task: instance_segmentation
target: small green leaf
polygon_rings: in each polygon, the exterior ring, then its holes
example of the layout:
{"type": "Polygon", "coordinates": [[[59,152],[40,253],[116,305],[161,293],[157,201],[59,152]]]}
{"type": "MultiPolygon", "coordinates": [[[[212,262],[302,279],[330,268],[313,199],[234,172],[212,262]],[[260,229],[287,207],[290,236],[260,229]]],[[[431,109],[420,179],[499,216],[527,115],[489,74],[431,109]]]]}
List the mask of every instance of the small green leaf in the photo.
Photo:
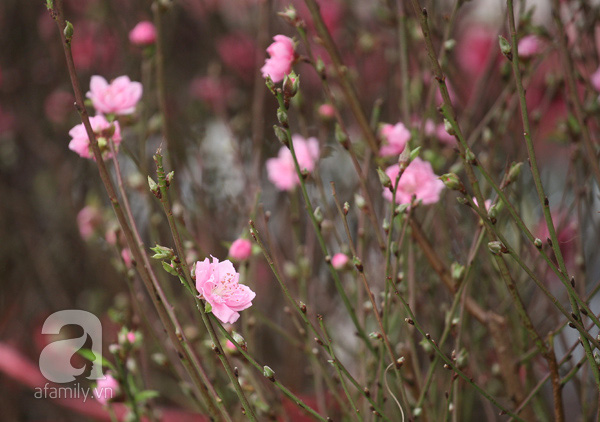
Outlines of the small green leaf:
{"type": "Polygon", "coordinates": [[[205,303],[205,312],[208,313],[212,312],[212,305],[210,303],[206,302],[205,303]]]}
{"type": "Polygon", "coordinates": [[[138,403],[144,402],[151,399],[159,396],[159,392],[158,392],[154,390],[146,390],[136,393],[134,399],[137,404],[138,403]]]}
{"type": "Polygon", "coordinates": [[[169,273],[170,274],[176,276],[178,276],[176,269],[171,266],[171,265],[164,261],[161,262],[163,269],[169,273]]]}
{"type": "MultiPolygon", "coordinates": [[[[88,349],[81,349],[77,351],[77,353],[86,359],[92,362],[96,360],[96,356],[95,354],[92,350],[88,349]]],[[[113,364],[101,355],[100,359],[103,367],[106,367],[114,371],[116,371],[116,370],[113,364]]]]}

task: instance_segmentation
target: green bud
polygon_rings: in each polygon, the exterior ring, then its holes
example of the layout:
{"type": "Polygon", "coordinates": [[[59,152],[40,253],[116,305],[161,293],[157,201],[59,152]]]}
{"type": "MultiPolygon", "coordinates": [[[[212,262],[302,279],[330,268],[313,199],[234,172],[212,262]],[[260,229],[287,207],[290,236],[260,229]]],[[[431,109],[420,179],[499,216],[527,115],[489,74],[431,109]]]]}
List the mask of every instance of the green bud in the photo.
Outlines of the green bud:
{"type": "Polygon", "coordinates": [[[465,348],[461,349],[457,357],[456,358],[456,363],[458,368],[460,369],[465,368],[468,362],[468,353],[465,348]]]}
{"type": "Polygon", "coordinates": [[[396,207],[395,212],[395,214],[398,215],[404,213],[409,208],[410,204],[400,204],[396,207]]]}
{"type": "Polygon", "coordinates": [[[283,12],[279,12],[278,15],[284,19],[287,23],[293,26],[295,26],[298,20],[298,18],[296,10],[292,5],[289,5],[283,12]]]}
{"type": "Polygon", "coordinates": [[[475,156],[472,150],[471,149],[467,149],[466,154],[465,152],[465,157],[466,161],[471,163],[475,161],[475,156]]]}
{"type": "Polygon", "coordinates": [[[265,365],[263,368],[263,375],[271,381],[275,381],[275,373],[270,367],[265,365]]]}
{"type": "Polygon", "coordinates": [[[427,339],[423,338],[419,343],[420,345],[427,354],[429,354],[433,353],[434,350],[433,347],[427,339]]]}
{"type": "Polygon", "coordinates": [[[448,51],[451,51],[456,45],[456,40],[452,39],[448,39],[444,44],[444,48],[448,51]]]}
{"type": "Polygon", "coordinates": [[[74,33],[74,28],[71,22],[70,21],[66,21],[66,25],[64,29],[64,35],[66,39],[67,43],[70,43],[74,33]]]}
{"type": "Polygon", "coordinates": [[[508,40],[501,35],[499,35],[499,43],[502,54],[506,56],[508,60],[512,60],[512,49],[511,45],[508,40]]]}
{"type": "Polygon", "coordinates": [[[386,219],[388,218],[384,218],[382,226],[383,230],[387,233],[389,231],[390,227],[390,222],[386,219]]]}
{"type": "Polygon", "coordinates": [[[53,10],[54,6],[53,4],[53,0],[46,0],[46,6],[48,10],[53,10]]]}
{"type": "Polygon", "coordinates": [[[458,191],[462,192],[466,192],[464,186],[461,182],[457,175],[453,173],[447,173],[439,177],[447,188],[458,191]]]}
{"type": "Polygon", "coordinates": [[[159,245],[158,244],[154,247],[149,249],[151,250],[156,254],[150,258],[159,260],[166,259],[170,259],[174,258],[175,255],[173,249],[159,245]]]}
{"type": "Polygon", "coordinates": [[[347,202],[345,202],[343,206],[343,211],[344,215],[347,215],[349,211],[350,207],[350,204],[347,202]]]}
{"type": "Polygon", "coordinates": [[[275,90],[275,85],[270,76],[267,75],[265,79],[265,84],[270,91],[275,95],[276,91],[275,90]]]}
{"type": "Polygon", "coordinates": [[[174,177],[174,171],[172,171],[168,173],[165,178],[166,184],[168,186],[170,185],[174,177]]]}
{"type": "Polygon", "coordinates": [[[280,107],[277,111],[277,118],[280,124],[284,127],[288,127],[288,115],[286,110],[285,110],[280,107]]]}
{"type": "Polygon", "coordinates": [[[508,176],[508,181],[511,183],[515,182],[519,178],[521,170],[522,165],[524,164],[521,162],[514,163],[514,161],[511,165],[508,176]]]}
{"type": "Polygon", "coordinates": [[[418,407],[413,410],[413,416],[415,417],[419,417],[422,413],[422,408],[418,407]]]}
{"type": "Polygon", "coordinates": [[[493,254],[498,255],[502,253],[505,253],[506,249],[504,245],[499,241],[493,241],[488,243],[488,248],[493,254]]]}
{"type": "Polygon", "coordinates": [[[451,275],[453,279],[453,280],[458,281],[462,280],[466,271],[464,266],[454,261],[451,265],[451,275]]]}
{"type": "Polygon", "coordinates": [[[379,167],[378,166],[377,171],[381,185],[386,188],[391,188],[392,184],[390,177],[379,167]]]}
{"type": "Polygon", "coordinates": [[[242,349],[246,350],[247,348],[247,344],[243,336],[238,333],[239,332],[233,331],[232,336],[235,341],[242,349]]]}
{"type": "Polygon", "coordinates": [[[456,134],[454,129],[451,123],[446,119],[444,119],[444,128],[446,132],[452,136],[453,136],[456,134]]]}
{"type": "Polygon", "coordinates": [[[344,148],[348,148],[348,137],[346,133],[342,130],[341,126],[337,123],[335,125],[335,137],[336,141],[340,143],[344,148]]]}
{"type": "Polygon", "coordinates": [[[288,142],[287,135],[284,129],[279,126],[275,125],[273,127],[275,134],[279,141],[285,145],[288,145],[288,142]]]}
{"type": "Polygon", "coordinates": [[[322,223],[324,218],[322,211],[320,207],[321,206],[317,206],[314,211],[313,214],[315,218],[315,219],[318,223],[322,223]]]}
{"type": "Polygon", "coordinates": [[[292,71],[292,72],[284,77],[283,88],[284,98],[293,98],[298,91],[299,87],[299,77],[296,73],[292,71]]]}
{"type": "Polygon", "coordinates": [[[162,261],[161,263],[164,270],[170,274],[174,276],[178,276],[177,270],[171,265],[165,261],[162,261]]]}
{"type": "Polygon", "coordinates": [[[151,191],[151,192],[155,193],[159,191],[159,188],[156,182],[149,176],[148,177],[148,184],[151,191]]]}
{"type": "Polygon", "coordinates": [[[316,64],[316,70],[321,77],[324,78],[325,76],[325,65],[322,59],[320,58],[318,58],[316,64]]]}
{"type": "Polygon", "coordinates": [[[356,205],[358,209],[364,209],[366,206],[366,202],[364,198],[364,197],[359,194],[355,194],[354,199],[356,205]]]}
{"type": "Polygon", "coordinates": [[[534,244],[536,248],[541,249],[543,245],[542,240],[538,238],[537,237],[534,241],[534,244]]]}

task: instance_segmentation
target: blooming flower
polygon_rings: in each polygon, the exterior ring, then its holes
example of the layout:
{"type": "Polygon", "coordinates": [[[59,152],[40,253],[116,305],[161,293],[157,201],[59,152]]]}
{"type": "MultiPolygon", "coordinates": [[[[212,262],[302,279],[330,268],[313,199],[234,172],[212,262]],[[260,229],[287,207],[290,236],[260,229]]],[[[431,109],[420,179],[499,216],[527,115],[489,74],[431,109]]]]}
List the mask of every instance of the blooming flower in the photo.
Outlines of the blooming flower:
{"type": "MultiPolygon", "coordinates": [[[[399,204],[410,203],[414,194],[417,200],[421,200],[423,204],[431,204],[437,202],[444,187],[443,183],[433,171],[430,163],[417,157],[411,162],[402,175],[399,180],[396,194],[395,202],[399,204]]],[[[399,165],[397,164],[387,168],[385,172],[394,184],[399,172],[399,165]]],[[[383,193],[384,198],[391,202],[392,200],[392,192],[386,188],[383,193]]]]}
{"type": "Polygon", "coordinates": [[[249,287],[239,283],[239,275],[235,270],[232,263],[228,260],[221,262],[217,259],[213,257],[211,263],[207,257],[204,261],[198,261],[195,266],[196,287],[200,294],[212,307],[212,312],[218,319],[224,323],[234,323],[239,317],[239,311],[249,308],[252,304],[251,302],[256,295],[249,287]]]}
{"type": "Polygon", "coordinates": [[[345,267],[349,260],[348,256],[346,254],[340,253],[336,253],[333,257],[331,261],[332,266],[336,269],[341,269],[345,267]]]}
{"type": "MultiPolygon", "coordinates": [[[[120,127],[118,122],[109,123],[103,115],[97,115],[89,119],[93,131],[96,136],[100,149],[106,159],[112,156],[109,150],[108,139],[112,139],[116,151],[121,141],[120,127]]],[[[69,148],[84,158],[93,158],[93,152],[90,148],[90,142],[85,128],[83,124],[78,124],[68,132],[72,139],[69,144],[69,148]]]]}
{"type": "Polygon", "coordinates": [[[538,53],[541,47],[540,39],[535,35],[527,35],[520,40],[517,47],[519,57],[526,58],[532,57],[538,53]]]}
{"type": "Polygon", "coordinates": [[[130,31],[129,35],[129,39],[132,44],[139,45],[141,46],[154,44],[156,41],[156,32],[155,27],[153,23],[149,21],[141,21],[130,31]]]}
{"type": "Polygon", "coordinates": [[[239,261],[243,261],[249,258],[251,254],[252,250],[252,246],[250,241],[246,239],[241,239],[241,238],[234,241],[231,245],[229,251],[229,256],[235,260],[239,261]]]}
{"type": "Polygon", "coordinates": [[[94,390],[94,396],[101,404],[105,405],[112,399],[116,397],[119,393],[120,389],[119,382],[115,378],[110,375],[106,375],[105,378],[97,380],[97,385],[94,390]]]}
{"type": "Polygon", "coordinates": [[[277,35],[272,38],[276,41],[266,49],[271,58],[266,59],[264,66],[260,69],[264,78],[268,76],[276,83],[282,81],[286,75],[291,71],[292,64],[295,59],[294,43],[292,39],[283,35],[277,35]]]}
{"type": "Polygon", "coordinates": [[[86,94],[91,100],[95,109],[101,113],[111,113],[119,115],[126,115],[134,113],[137,104],[141,98],[143,90],[141,83],[131,81],[128,76],[121,76],[113,80],[110,84],[101,76],[95,75],[91,77],[90,87],[90,91],[86,94]]]}
{"type": "Polygon", "coordinates": [[[399,155],[404,149],[411,136],[410,132],[403,123],[397,123],[396,125],[386,124],[381,127],[381,134],[385,140],[380,150],[380,156],[388,156],[399,155]]]}
{"type": "MultiPolygon", "coordinates": [[[[277,158],[271,158],[266,161],[266,166],[269,180],[280,190],[285,191],[291,190],[300,183],[295,167],[292,154],[287,147],[281,147],[277,158]]],[[[313,137],[306,140],[301,136],[296,134],[292,136],[293,145],[300,169],[310,172],[314,170],[319,154],[319,144],[317,139],[313,137]]]]}

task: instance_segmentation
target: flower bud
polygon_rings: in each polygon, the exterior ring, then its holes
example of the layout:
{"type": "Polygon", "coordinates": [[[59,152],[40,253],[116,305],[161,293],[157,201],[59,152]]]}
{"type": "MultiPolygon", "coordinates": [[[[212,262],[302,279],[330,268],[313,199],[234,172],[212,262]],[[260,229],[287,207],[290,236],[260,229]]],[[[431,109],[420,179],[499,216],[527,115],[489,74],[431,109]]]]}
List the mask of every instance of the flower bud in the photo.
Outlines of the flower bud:
{"type": "Polygon", "coordinates": [[[344,215],[347,215],[349,211],[350,207],[350,204],[347,202],[345,202],[343,206],[343,211],[344,215]]]}
{"type": "Polygon", "coordinates": [[[299,77],[296,73],[292,71],[291,73],[285,76],[283,84],[283,89],[284,97],[289,99],[294,97],[298,91],[299,87],[299,77]]]}
{"type": "Polygon", "coordinates": [[[283,109],[280,106],[277,111],[277,118],[280,123],[283,127],[288,127],[288,118],[287,111],[283,109]]]}
{"type": "Polygon", "coordinates": [[[449,135],[454,136],[456,134],[454,129],[451,123],[446,119],[444,119],[444,129],[449,135]]]}
{"type": "Polygon", "coordinates": [[[315,219],[319,224],[323,222],[324,217],[321,209],[320,206],[317,206],[313,212],[315,219]]]}
{"type": "Polygon", "coordinates": [[[493,241],[488,243],[488,249],[494,254],[499,255],[499,254],[507,252],[506,247],[499,241],[493,241]]]}
{"type": "Polygon", "coordinates": [[[159,260],[168,259],[173,259],[175,255],[173,249],[159,245],[158,244],[154,247],[149,249],[156,253],[150,258],[159,260]]]}
{"type": "Polygon", "coordinates": [[[465,272],[465,266],[462,265],[456,262],[453,262],[450,269],[453,280],[458,281],[462,280],[464,276],[465,272]]]}
{"type": "Polygon", "coordinates": [[[360,194],[355,194],[354,198],[357,208],[362,210],[363,209],[366,207],[366,202],[363,196],[359,195],[360,194]]]}
{"type": "Polygon", "coordinates": [[[499,43],[502,54],[506,56],[508,60],[512,61],[512,48],[508,40],[501,35],[499,35],[499,43]]]}
{"type": "Polygon", "coordinates": [[[534,246],[535,244],[536,248],[541,249],[543,245],[542,240],[538,238],[537,237],[534,241],[534,246]]]}
{"type": "Polygon", "coordinates": [[[159,191],[159,188],[156,182],[149,176],[148,177],[148,184],[151,192],[155,194],[159,191]]]}
{"type": "Polygon", "coordinates": [[[511,183],[515,182],[519,177],[523,163],[519,162],[515,163],[513,162],[511,165],[508,176],[508,182],[511,183]]]}
{"type": "Polygon", "coordinates": [[[465,193],[466,193],[465,187],[464,186],[458,177],[455,173],[447,173],[439,177],[447,188],[465,193]]]}
{"type": "Polygon", "coordinates": [[[70,21],[66,21],[66,25],[64,29],[64,34],[67,43],[70,43],[74,33],[74,28],[71,22],[70,21]]]}
{"type": "Polygon", "coordinates": [[[390,188],[392,185],[390,177],[379,167],[378,169],[377,167],[377,171],[381,185],[386,188],[390,188]]]}
{"type": "Polygon", "coordinates": [[[275,381],[275,373],[270,367],[265,365],[263,368],[263,375],[271,381],[275,381]]]}
{"type": "Polygon", "coordinates": [[[288,145],[288,141],[286,133],[284,129],[274,124],[273,128],[276,136],[281,143],[285,145],[288,145]]]}

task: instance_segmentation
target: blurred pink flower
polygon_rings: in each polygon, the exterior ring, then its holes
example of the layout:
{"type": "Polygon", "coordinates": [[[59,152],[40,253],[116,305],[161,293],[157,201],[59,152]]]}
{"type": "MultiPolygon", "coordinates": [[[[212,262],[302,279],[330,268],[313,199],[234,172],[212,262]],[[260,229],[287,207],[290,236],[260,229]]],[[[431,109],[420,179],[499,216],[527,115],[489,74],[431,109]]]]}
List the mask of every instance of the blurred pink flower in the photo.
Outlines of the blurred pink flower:
{"type": "Polygon", "coordinates": [[[435,130],[435,134],[440,141],[445,144],[451,146],[456,145],[457,142],[455,137],[447,132],[443,123],[441,123],[437,125],[435,130]]]}
{"type": "Polygon", "coordinates": [[[120,115],[126,115],[134,113],[137,104],[141,98],[143,90],[141,83],[130,81],[129,76],[121,76],[113,80],[110,84],[101,76],[95,75],[91,77],[90,90],[87,95],[91,100],[95,109],[101,113],[110,113],[120,115]]]}
{"type": "Polygon", "coordinates": [[[129,331],[126,336],[129,343],[134,344],[136,340],[136,333],[133,331],[129,331]]]}
{"type": "Polygon", "coordinates": [[[80,234],[84,240],[88,240],[94,233],[97,228],[101,225],[102,221],[102,216],[99,210],[95,206],[87,205],[80,210],[77,216],[77,222],[80,234]]]}
{"type": "MultiPolygon", "coordinates": [[[[408,166],[399,180],[396,195],[396,203],[401,204],[407,204],[411,202],[413,195],[415,195],[417,200],[421,200],[423,204],[431,204],[437,202],[444,187],[443,183],[433,171],[430,163],[417,157],[408,166]]],[[[399,173],[399,164],[387,168],[385,172],[391,180],[393,185],[399,173]]],[[[386,187],[383,193],[384,198],[391,202],[392,200],[392,192],[386,187]]]]}
{"type": "Polygon", "coordinates": [[[248,259],[251,255],[252,249],[252,243],[247,239],[243,239],[241,238],[234,241],[231,245],[229,249],[228,255],[235,260],[239,261],[243,261],[248,259]]]}
{"type": "Polygon", "coordinates": [[[254,73],[256,53],[256,48],[254,40],[249,36],[242,32],[235,32],[227,35],[217,41],[217,50],[222,62],[229,68],[234,70],[241,77],[247,80],[252,80],[254,73]]]}
{"type": "MultiPolygon", "coordinates": [[[[277,158],[271,158],[266,161],[266,166],[269,180],[280,190],[285,191],[291,190],[300,183],[295,167],[292,155],[289,149],[284,146],[280,150],[277,158]]],[[[292,136],[293,145],[300,169],[310,172],[314,170],[316,162],[319,156],[319,144],[317,138],[311,137],[306,140],[301,136],[296,134],[292,136]]]]}
{"type": "Polygon", "coordinates": [[[234,323],[239,317],[239,312],[252,306],[251,301],[255,298],[256,294],[247,286],[239,283],[239,276],[229,259],[222,262],[213,257],[211,263],[207,257],[204,261],[197,261],[195,267],[196,287],[201,297],[211,305],[213,314],[224,323],[234,323]]]}
{"type": "MultiPolygon", "coordinates": [[[[103,154],[104,158],[110,158],[112,155],[109,149],[107,136],[114,142],[116,152],[121,141],[120,127],[118,122],[109,123],[104,116],[98,115],[89,118],[92,129],[97,138],[100,149],[103,154]],[[110,134],[114,127],[114,133],[110,134]]],[[[84,158],[95,158],[91,149],[89,139],[87,133],[83,124],[78,124],[68,132],[72,139],[69,144],[69,148],[84,158]]]]}
{"type": "Polygon", "coordinates": [[[479,24],[473,25],[466,25],[466,29],[459,37],[456,49],[456,54],[460,67],[471,75],[478,75],[483,71],[490,54],[498,54],[497,38],[494,31],[490,27],[479,24]]]}
{"type": "Polygon", "coordinates": [[[130,269],[132,266],[133,260],[129,248],[123,248],[121,252],[121,256],[126,268],[130,269]]]}
{"type": "Polygon", "coordinates": [[[76,30],[76,36],[74,36],[71,44],[71,48],[75,65],[79,69],[87,70],[92,68],[96,71],[100,70],[110,72],[117,62],[118,42],[112,28],[89,21],[84,20],[74,23],[76,30]]]}
{"type": "Polygon", "coordinates": [[[282,81],[287,74],[291,71],[292,64],[295,59],[294,43],[292,39],[283,35],[277,35],[272,38],[276,41],[267,48],[267,52],[270,56],[270,58],[266,60],[264,66],[260,69],[264,78],[268,76],[276,83],[282,81]]]}
{"type": "Polygon", "coordinates": [[[541,42],[539,38],[535,35],[527,35],[520,40],[517,47],[519,57],[528,58],[538,54],[541,48],[541,42]]]}
{"type": "Polygon", "coordinates": [[[110,375],[106,375],[104,379],[98,379],[96,387],[94,388],[94,392],[93,394],[97,401],[104,405],[105,405],[111,400],[118,396],[120,389],[119,382],[114,378],[110,375]]]}
{"type": "Polygon", "coordinates": [[[141,21],[130,31],[129,35],[129,39],[132,44],[143,46],[148,45],[154,44],[156,41],[156,31],[155,27],[153,23],[149,21],[141,21]]]}
{"type": "Polygon", "coordinates": [[[395,125],[388,124],[384,124],[381,129],[381,135],[383,136],[384,142],[380,150],[380,156],[390,156],[399,155],[404,149],[411,136],[411,132],[403,125],[405,124],[399,122],[395,125]]]}
{"type": "Polygon", "coordinates": [[[232,93],[231,84],[222,78],[211,76],[200,76],[195,78],[194,78],[190,84],[190,92],[192,96],[206,103],[217,112],[223,112],[228,101],[232,93]]]}
{"type": "MultiPolygon", "coordinates": [[[[490,199],[486,199],[484,202],[485,207],[486,211],[490,211],[489,210],[491,206],[492,202],[490,199]]],[[[479,207],[478,201],[477,201],[476,197],[472,197],[472,199],[475,204],[475,205],[479,207]]]]}
{"type": "Polygon", "coordinates": [[[237,349],[233,342],[232,342],[229,340],[227,340],[225,344],[225,348],[229,350],[230,351],[236,351],[237,349]]]}
{"type": "Polygon", "coordinates": [[[600,67],[591,75],[590,80],[592,85],[596,90],[596,91],[600,92],[600,67]]]}
{"type": "Polygon", "coordinates": [[[47,118],[52,122],[57,124],[64,123],[70,113],[74,111],[74,96],[69,92],[58,89],[49,94],[44,101],[44,111],[47,118]]]}
{"type": "Polygon", "coordinates": [[[334,107],[330,104],[325,103],[319,106],[318,111],[319,116],[323,119],[330,119],[334,117],[335,115],[335,111],[334,107]]]}
{"type": "Polygon", "coordinates": [[[333,257],[331,261],[331,263],[334,268],[339,270],[345,267],[349,260],[348,256],[346,254],[340,253],[336,253],[333,257]]]}

